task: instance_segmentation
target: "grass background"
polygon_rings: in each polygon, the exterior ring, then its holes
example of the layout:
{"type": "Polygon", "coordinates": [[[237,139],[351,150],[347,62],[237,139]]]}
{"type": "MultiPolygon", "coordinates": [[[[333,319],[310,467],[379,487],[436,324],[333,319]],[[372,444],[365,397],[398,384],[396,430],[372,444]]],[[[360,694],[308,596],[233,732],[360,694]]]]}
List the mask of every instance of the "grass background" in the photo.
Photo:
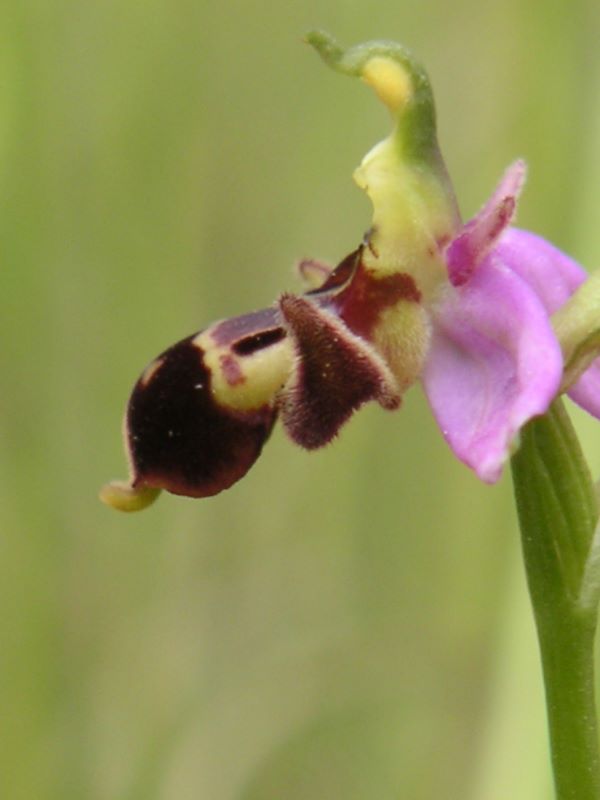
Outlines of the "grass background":
{"type": "MultiPolygon", "coordinates": [[[[305,29],[323,26],[347,44],[379,36],[403,41],[427,64],[437,95],[441,143],[466,217],[475,213],[510,160],[523,155],[530,165],[530,180],[520,208],[520,224],[546,235],[591,269],[599,265],[600,95],[600,7],[595,0],[549,0],[381,2],[208,3],[203,0],[5,0],[0,13],[0,437],[0,794],[12,800],[275,800],[334,799],[544,800],[551,793],[536,640],[525,595],[509,476],[490,489],[452,459],[417,388],[397,415],[368,407],[351,421],[335,445],[312,455],[296,450],[277,429],[259,462],[242,483],[215,499],[197,502],[166,496],[143,515],[121,516],[100,505],[95,495],[103,481],[125,474],[119,423],[132,383],[146,363],[166,346],[215,319],[266,305],[284,288],[298,288],[289,266],[301,255],[337,260],[355,246],[369,223],[369,205],[349,177],[367,149],[388,132],[386,113],[360,84],[329,72],[300,41],[305,29]]],[[[600,437],[596,424],[576,414],[595,475],[600,474],[600,437]]]]}

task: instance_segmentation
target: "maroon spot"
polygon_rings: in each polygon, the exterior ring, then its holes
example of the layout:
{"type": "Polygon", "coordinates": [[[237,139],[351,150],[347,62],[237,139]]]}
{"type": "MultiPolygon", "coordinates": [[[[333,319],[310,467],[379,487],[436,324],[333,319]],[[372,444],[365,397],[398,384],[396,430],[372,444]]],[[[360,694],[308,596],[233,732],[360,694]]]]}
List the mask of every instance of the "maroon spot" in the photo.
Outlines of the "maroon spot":
{"type": "Polygon", "coordinates": [[[503,199],[499,205],[495,210],[492,228],[488,232],[486,238],[488,244],[493,243],[510,221],[514,213],[516,205],[516,201],[514,196],[510,195],[503,199]]]}
{"type": "Polygon", "coordinates": [[[230,354],[222,354],[219,359],[219,363],[226,381],[231,386],[236,386],[244,383],[246,379],[236,359],[230,354]]]}
{"type": "Polygon", "coordinates": [[[357,268],[351,281],[341,292],[331,299],[331,305],[352,331],[369,340],[382,312],[402,300],[417,303],[421,301],[421,295],[412,276],[404,273],[396,273],[380,278],[376,277],[361,261],[357,268]]]}

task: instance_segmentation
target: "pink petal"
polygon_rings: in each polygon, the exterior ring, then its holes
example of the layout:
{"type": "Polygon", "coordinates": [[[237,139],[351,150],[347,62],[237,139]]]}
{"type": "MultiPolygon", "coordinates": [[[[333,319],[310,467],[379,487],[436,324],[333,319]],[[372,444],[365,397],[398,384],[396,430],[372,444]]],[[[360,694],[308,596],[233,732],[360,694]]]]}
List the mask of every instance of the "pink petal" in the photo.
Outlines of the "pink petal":
{"type": "Polygon", "coordinates": [[[525,179],[526,168],[523,161],[517,161],[507,169],[493,195],[475,217],[466,223],[459,235],[450,244],[446,253],[448,272],[451,283],[455,286],[460,286],[467,282],[477,267],[490,252],[503,232],[510,224],[514,216],[517,199],[525,179]]]}
{"type": "Polygon", "coordinates": [[[447,441],[457,456],[487,482],[497,481],[520,427],[532,417],[545,412],[558,390],[562,371],[562,357],[544,308],[527,284],[492,255],[479,265],[468,284],[449,291],[432,310],[434,326],[431,349],[423,377],[424,387],[435,416],[447,441]]]}
{"type": "Polygon", "coordinates": [[[534,291],[550,315],[558,310],[585,279],[586,274],[582,267],[543,238],[528,231],[510,227],[502,236],[495,249],[496,255],[509,269],[521,277],[534,291]]]}
{"type": "Polygon", "coordinates": [[[600,420],[600,359],[596,359],[576,383],[574,383],[568,392],[569,397],[582,408],[600,420]]]}
{"type": "MultiPolygon", "coordinates": [[[[511,228],[502,237],[495,251],[501,260],[514,272],[527,282],[541,300],[550,315],[562,306],[586,278],[587,274],[579,264],[544,239],[530,232],[511,228]]],[[[594,416],[600,419],[600,359],[596,359],[592,365],[572,387],[568,393],[572,400],[594,416]]]]}

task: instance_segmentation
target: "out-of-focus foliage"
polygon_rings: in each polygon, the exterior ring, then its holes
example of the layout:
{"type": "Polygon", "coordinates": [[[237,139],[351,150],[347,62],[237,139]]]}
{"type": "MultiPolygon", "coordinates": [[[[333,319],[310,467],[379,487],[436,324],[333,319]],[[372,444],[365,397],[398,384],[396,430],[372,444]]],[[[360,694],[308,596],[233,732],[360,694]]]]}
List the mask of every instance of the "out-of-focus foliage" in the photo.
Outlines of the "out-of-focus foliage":
{"type": "MultiPolygon", "coordinates": [[[[346,44],[379,36],[403,41],[427,64],[437,94],[441,143],[466,216],[478,209],[509,160],[523,155],[531,166],[519,222],[553,239],[590,268],[600,266],[600,50],[600,8],[595,0],[390,3],[325,2],[212,4],[189,0],[4,0],[0,23],[0,331],[0,795],[15,800],[194,800],[423,799],[517,800],[548,797],[548,761],[536,644],[524,588],[508,475],[496,488],[485,487],[450,456],[417,389],[393,416],[374,407],[357,414],[334,446],[310,455],[293,448],[277,429],[258,464],[237,487],[214,499],[195,502],[166,496],[142,515],[121,516],[100,505],[95,493],[104,480],[124,473],[118,425],[129,390],[142,367],[163,348],[214,319],[266,305],[284,288],[299,288],[289,266],[301,255],[337,260],[355,247],[369,222],[369,205],[349,177],[365,151],[389,130],[386,115],[363,87],[333,74],[300,41],[307,27],[327,27],[346,44]]],[[[600,472],[600,432],[595,422],[579,420],[594,472],[600,472]]]]}

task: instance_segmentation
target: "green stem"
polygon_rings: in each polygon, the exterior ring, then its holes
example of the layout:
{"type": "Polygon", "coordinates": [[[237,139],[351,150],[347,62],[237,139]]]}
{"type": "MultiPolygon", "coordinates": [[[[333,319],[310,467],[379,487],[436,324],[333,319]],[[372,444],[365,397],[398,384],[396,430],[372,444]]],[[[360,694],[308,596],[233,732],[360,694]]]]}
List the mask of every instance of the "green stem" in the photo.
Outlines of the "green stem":
{"type": "Polygon", "coordinates": [[[527,577],[538,633],[545,686],[552,760],[557,800],[598,800],[600,796],[600,765],[594,691],[594,641],[597,613],[596,607],[581,603],[582,587],[597,517],[597,508],[593,485],[576,436],[561,401],[556,401],[545,416],[534,419],[523,429],[521,446],[512,460],[513,476],[527,577]]]}
{"type": "Polygon", "coordinates": [[[546,694],[552,758],[557,797],[561,800],[598,800],[600,796],[600,770],[594,696],[594,639],[595,623],[574,616],[570,622],[566,619],[551,630],[543,631],[538,628],[546,694]]]}

